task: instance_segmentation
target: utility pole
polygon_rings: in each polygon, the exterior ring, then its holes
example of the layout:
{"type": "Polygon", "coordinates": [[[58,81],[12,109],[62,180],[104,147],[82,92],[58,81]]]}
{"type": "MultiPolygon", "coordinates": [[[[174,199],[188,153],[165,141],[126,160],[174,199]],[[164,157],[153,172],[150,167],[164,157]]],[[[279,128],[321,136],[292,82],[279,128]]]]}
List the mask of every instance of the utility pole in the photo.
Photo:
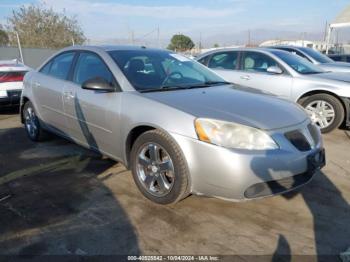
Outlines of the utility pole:
{"type": "Polygon", "coordinates": [[[199,42],[199,51],[201,51],[202,47],[202,34],[200,31],[199,42]]]}
{"type": "Polygon", "coordinates": [[[134,45],[134,32],[135,31],[131,30],[131,44],[134,45]]]}
{"type": "Polygon", "coordinates": [[[24,65],[24,62],[22,50],[20,41],[19,36],[16,30],[16,34],[18,46],[20,54],[21,61],[24,65]]]}
{"type": "Polygon", "coordinates": [[[160,41],[160,29],[158,24],[157,29],[157,36],[158,48],[161,48],[160,41]]]}
{"type": "Polygon", "coordinates": [[[248,42],[247,46],[250,47],[251,45],[251,33],[249,29],[248,32],[248,42]]]}
{"type": "Polygon", "coordinates": [[[327,39],[328,24],[328,22],[327,20],[325,24],[324,37],[324,41],[328,40],[327,39]]]}

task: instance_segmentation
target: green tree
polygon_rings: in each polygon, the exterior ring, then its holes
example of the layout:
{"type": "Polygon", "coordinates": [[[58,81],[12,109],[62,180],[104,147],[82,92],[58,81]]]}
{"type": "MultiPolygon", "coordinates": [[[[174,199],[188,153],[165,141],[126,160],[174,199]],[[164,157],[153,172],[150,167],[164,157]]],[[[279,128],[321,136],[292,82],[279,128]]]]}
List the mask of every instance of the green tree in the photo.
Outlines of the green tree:
{"type": "Polygon", "coordinates": [[[59,13],[55,12],[52,8],[47,8],[44,3],[37,5],[33,4],[28,6],[23,6],[16,10],[13,10],[12,16],[8,18],[8,31],[10,38],[10,45],[16,45],[16,37],[15,32],[17,32],[21,41],[22,47],[61,48],[72,45],[73,40],[75,44],[81,44],[85,42],[86,38],[76,18],[67,16],[65,12],[59,13]]]}
{"type": "Polygon", "coordinates": [[[4,46],[8,45],[9,41],[9,38],[7,33],[3,28],[1,24],[0,27],[0,46],[4,46]]]}
{"type": "Polygon", "coordinates": [[[213,45],[214,48],[218,48],[219,46],[220,45],[216,43],[213,45]]]}
{"type": "Polygon", "coordinates": [[[184,51],[191,50],[195,45],[190,37],[187,36],[182,34],[175,34],[171,39],[170,43],[167,48],[171,50],[180,51],[184,51]]]}

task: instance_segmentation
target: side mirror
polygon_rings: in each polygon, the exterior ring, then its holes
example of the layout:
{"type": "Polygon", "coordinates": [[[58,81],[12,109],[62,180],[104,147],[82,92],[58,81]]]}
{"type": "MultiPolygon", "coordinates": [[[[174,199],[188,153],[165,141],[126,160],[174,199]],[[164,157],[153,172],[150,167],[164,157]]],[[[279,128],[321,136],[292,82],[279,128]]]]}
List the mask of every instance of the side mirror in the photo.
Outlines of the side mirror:
{"type": "Polygon", "coordinates": [[[114,92],[115,90],[115,89],[109,82],[102,78],[98,77],[94,78],[93,78],[86,81],[82,84],[82,88],[84,89],[98,91],[110,92],[114,92]]]}
{"type": "Polygon", "coordinates": [[[283,73],[282,69],[277,66],[271,66],[267,68],[267,72],[273,74],[281,74],[283,73]]]}

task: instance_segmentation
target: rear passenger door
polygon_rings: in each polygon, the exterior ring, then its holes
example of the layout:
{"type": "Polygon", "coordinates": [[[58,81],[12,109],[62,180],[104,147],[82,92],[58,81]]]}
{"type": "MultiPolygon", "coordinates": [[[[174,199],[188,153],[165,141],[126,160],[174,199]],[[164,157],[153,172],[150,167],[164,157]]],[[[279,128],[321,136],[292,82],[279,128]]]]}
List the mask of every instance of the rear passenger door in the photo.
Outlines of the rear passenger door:
{"type": "Polygon", "coordinates": [[[239,84],[239,73],[237,72],[239,57],[239,52],[237,51],[225,51],[217,53],[216,53],[212,55],[209,59],[208,63],[208,67],[214,71],[222,77],[227,81],[232,83],[239,84]]]}
{"type": "Polygon", "coordinates": [[[62,95],[65,84],[68,84],[67,79],[75,56],[75,52],[64,52],[51,59],[40,71],[35,78],[32,83],[35,100],[35,103],[38,107],[39,115],[46,124],[60,132],[64,133],[65,129],[65,119],[63,107],[62,95]]]}
{"type": "Polygon", "coordinates": [[[103,78],[115,86],[117,91],[117,83],[113,75],[100,56],[93,52],[87,51],[81,51],[77,57],[74,69],[71,76],[69,84],[65,85],[63,94],[64,108],[66,119],[67,131],[72,138],[89,147],[96,150],[111,154],[116,154],[116,143],[111,143],[116,137],[116,130],[112,130],[115,125],[119,122],[117,109],[119,108],[121,96],[121,92],[114,92],[110,93],[106,92],[82,89],[82,84],[86,81],[98,77],[103,78]]]}
{"type": "Polygon", "coordinates": [[[241,85],[244,86],[257,89],[285,98],[290,99],[293,82],[293,78],[284,69],[274,58],[264,53],[260,52],[251,51],[247,51],[242,53],[242,59],[240,65],[239,77],[241,81],[241,85]],[[284,72],[280,74],[275,74],[267,72],[267,68],[272,67],[278,67],[284,72]]]}

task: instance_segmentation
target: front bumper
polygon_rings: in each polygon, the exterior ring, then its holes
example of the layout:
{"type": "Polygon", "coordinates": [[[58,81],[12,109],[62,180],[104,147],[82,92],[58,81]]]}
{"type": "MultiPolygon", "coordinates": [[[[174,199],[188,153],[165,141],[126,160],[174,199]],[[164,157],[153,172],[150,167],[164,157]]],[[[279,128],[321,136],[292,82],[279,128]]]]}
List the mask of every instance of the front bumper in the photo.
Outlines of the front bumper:
{"type": "Polygon", "coordinates": [[[7,96],[0,96],[0,106],[15,106],[20,104],[20,99],[22,90],[9,90],[6,92],[7,96]]]}
{"type": "Polygon", "coordinates": [[[322,167],[322,163],[317,167],[312,168],[309,158],[314,155],[323,150],[322,139],[319,133],[319,143],[310,150],[305,152],[301,152],[290,143],[284,136],[284,129],[270,134],[280,146],[279,150],[264,151],[234,150],[221,147],[210,144],[194,139],[175,134],[172,135],[182,149],[188,164],[191,177],[191,190],[194,194],[210,196],[235,201],[240,201],[263,197],[283,193],[292,190],[310,181],[316,170],[322,167]]]}

